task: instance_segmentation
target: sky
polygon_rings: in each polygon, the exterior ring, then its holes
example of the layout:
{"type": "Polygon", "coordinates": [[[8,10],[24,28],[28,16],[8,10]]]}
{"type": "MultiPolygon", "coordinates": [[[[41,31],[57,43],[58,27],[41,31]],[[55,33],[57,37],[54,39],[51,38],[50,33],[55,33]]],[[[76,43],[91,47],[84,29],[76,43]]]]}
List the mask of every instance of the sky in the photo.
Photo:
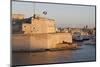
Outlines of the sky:
{"type": "Polygon", "coordinates": [[[50,19],[54,19],[56,22],[56,26],[59,27],[71,27],[82,28],[86,25],[88,25],[89,28],[94,28],[95,26],[95,6],[83,6],[75,5],[71,5],[65,4],[67,5],[61,4],[55,4],[45,3],[41,3],[25,2],[18,2],[14,1],[16,2],[12,2],[12,13],[19,14],[24,14],[25,16],[25,18],[30,17],[34,14],[34,10],[35,10],[35,14],[39,14],[38,15],[46,17],[50,19]],[[43,11],[46,11],[47,13],[45,16],[43,13],[43,11]]]}

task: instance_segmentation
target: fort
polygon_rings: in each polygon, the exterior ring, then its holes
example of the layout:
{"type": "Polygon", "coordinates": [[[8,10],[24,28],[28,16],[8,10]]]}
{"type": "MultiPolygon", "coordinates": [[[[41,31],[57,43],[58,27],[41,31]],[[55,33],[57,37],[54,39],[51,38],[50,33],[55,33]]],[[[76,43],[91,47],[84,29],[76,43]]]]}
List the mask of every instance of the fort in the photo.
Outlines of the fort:
{"type": "MultiPolygon", "coordinates": [[[[33,15],[35,16],[28,18],[31,20],[29,21],[23,21],[24,19],[21,21],[23,22],[15,22],[20,24],[18,25],[20,26],[15,27],[17,26],[13,26],[14,30],[17,30],[17,28],[21,29],[21,33],[14,33],[12,36],[12,45],[13,49],[11,50],[16,51],[36,51],[40,50],[41,52],[41,48],[43,50],[47,49],[45,50],[50,50],[54,49],[52,50],[67,49],[74,49],[81,48],[78,45],[73,43],[73,39],[77,40],[78,38],[80,41],[80,38],[73,37],[75,35],[73,34],[77,32],[81,34],[80,37],[84,38],[83,37],[85,38],[83,39],[87,39],[88,37],[89,35],[90,37],[89,30],[91,34],[93,30],[94,35],[95,34],[95,30],[91,29],[74,28],[62,28],[64,29],[58,28],[56,26],[56,21],[53,19],[47,19],[49,18],[33,15]]],[[[19,15],[18,13],[18,16],[22,16],[24,15],[19,15]]]]}
{"type": "Polygon", "coordinates": [[[35,17],[36,18],[32,17],[31,22],[32,23],[23,23],[22,26],[22,32],[23,30],[24,34],[20,35],[21,34],[13,35],[12,41],[13,39],[12,43],[13,41],[13,50],[17,51],[18,50],[32,50],[30,51],[37,49],[35,50],[40,49],[52,49],[56,48],[54,49],[60,48],[58,49],[63,48],[67,48],[68,45],[73,45],[72,42],[72,34],[67,32],[63,33],[59,33],[61,32],[57,33],[56,30],[56,24],[55,20],[46,18],[44,17],[40,17],[39,16],[35,17]],[[63,43],[67,43],[65,44],[63,46],[63,43]]]}

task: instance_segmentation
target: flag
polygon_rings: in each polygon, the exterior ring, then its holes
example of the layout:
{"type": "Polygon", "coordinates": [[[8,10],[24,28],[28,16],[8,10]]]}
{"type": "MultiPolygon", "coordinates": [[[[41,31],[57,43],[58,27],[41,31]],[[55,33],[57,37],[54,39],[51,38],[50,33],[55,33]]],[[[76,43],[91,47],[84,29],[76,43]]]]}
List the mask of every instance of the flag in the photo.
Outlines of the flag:
{"type": "Polygon", "coordinates": [[[48,13],[45,11],[43,11],[43,14],[46,15],[48,13]]]}

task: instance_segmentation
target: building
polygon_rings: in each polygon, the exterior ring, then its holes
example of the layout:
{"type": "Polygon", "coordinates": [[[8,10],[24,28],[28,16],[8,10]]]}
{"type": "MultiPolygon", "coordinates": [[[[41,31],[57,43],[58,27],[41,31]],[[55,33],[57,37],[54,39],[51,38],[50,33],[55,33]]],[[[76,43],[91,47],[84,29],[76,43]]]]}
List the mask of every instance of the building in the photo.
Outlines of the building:
{"type": "Polygon", "coordinates": [[[18,34],[13,35],[12,39],[13,41],[12,40],[13,45],[12,48],[13,46],[13,51],[32,51],[40,49],[46,49],[61,48],[65,48],[65,46],[70,45],[72,44],[73,46],[72,41],[72,34],[67,32],[61,32],[57,33],[56,31],[55,20],[51,19],[49,19],[42,17],[38,17],[38,16],[36,17],[32,17],[31,22],[32,23],[27,23],[27,22],[22,24],[22,30],[24,33],[25,34],[20,34],[16,35],[18,34]],[[28,34],[33,34],[31,35],[26,35],[28,34]],[[62,45],[63,43],[67,43],[63,45],[62,45]],[[23,35],[25,36],[22,36],[23,35]]]}
{"type": "Polygon", "coordinates": [[[12,19],[15,20],[20,19],[18,20],[23,19],[24,19],[24,14],[12,14],[12,19]]]}
{"type": "Polygon", "coordinates": [[[32,16],[31,23],[23,23],[22,26],[22,31],[24,31],[24,34],[28,34],[41,33],[55,33],[56,31],[55,22],[56,21],[52,19],[48,19],[43,17],[39,17],[33,18],[32,16]]]}
{"type": "Polygon", "coordinates": [[[24,14],[12,14],[12,24],[11,22],[12,26],[12,33],[15,33],[13,34],[17,33],[21,33],[22,31],[21,32],[22,28],[22,23],[24,19],[24,14]]]}

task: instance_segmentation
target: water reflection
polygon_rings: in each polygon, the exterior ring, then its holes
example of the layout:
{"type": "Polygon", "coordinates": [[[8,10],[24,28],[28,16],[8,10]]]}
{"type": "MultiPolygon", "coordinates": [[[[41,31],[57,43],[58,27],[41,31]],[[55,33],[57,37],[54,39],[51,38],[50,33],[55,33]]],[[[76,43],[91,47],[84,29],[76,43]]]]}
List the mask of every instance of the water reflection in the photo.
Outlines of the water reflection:
{"type": "Polygon", "coordinates": [[[19,64],[17,65],[28,64],[37,64],[46,63],[50,63],[63,62],[63,60],[66,60],[70,58],[72,53],[71,52],[73,51],[53,51],[49,52],[51,51],[45,51],[47,52],[43,52],[29,53],[13,53],[13,64],[19,64]]]}
{"type": "Polygon", "coordinates": [[[90,45],[84,45],[82,49],[78,50],[67,50],[57,51],[53,51],[49,52],[51,51],[42,52],[28,53],[13,53],[13,54],[12,58],[13,57],[12,61],[13,59],[13,64],[18,65],[34,64],[38,64],[49,63],[54,63],[65,62],[69,62],[84,61],[95,61],[96,57],[95,59],[96,55],[95,57],[95,47],[90,45]]]}

